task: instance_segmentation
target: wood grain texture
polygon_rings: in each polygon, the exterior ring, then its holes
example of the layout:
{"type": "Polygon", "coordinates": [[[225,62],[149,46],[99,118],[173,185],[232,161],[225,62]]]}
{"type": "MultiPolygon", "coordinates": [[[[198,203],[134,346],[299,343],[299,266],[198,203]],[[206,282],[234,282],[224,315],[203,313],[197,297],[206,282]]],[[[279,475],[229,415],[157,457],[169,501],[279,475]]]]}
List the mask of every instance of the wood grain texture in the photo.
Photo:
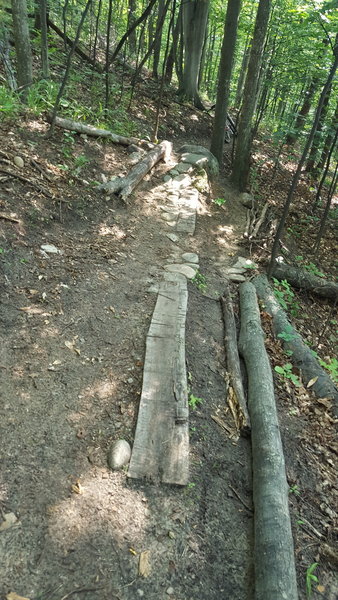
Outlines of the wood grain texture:
{"type": "Polygon", "coordinates": [[[179,274],[167,273],[164,280],[161,284],[146,342],[146,352],[142,391],[135,437],[128,474],[132,478],[145,478],[155,481],[179,485],[187,485],[189,477],[189,446],[187,381],[185,363],[185,325],[188,296],[186,278],[179,274]]]}

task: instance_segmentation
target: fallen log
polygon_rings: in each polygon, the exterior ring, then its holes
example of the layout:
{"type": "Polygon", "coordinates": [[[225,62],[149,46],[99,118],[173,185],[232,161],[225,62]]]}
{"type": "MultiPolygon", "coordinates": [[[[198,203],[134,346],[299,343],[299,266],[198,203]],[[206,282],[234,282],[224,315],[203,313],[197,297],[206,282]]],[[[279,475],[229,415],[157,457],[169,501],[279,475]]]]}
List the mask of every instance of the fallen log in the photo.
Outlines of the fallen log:
{"type": "Polygon", "coordinates": [[[261,227],[265,220],[267,212],[270,206],[268,202],[266,202],[261,212],[260,216],[254,226],[252,232],[249,236],[250,240],[256,237],[261,227]]]}
{"type": "Polygon", "coordinates": [[[297,600],[297,590],[293,542],[288,504],[288,485],[286,479],[284,457],[275,402],[273,380],[270,363],[265,348],[264,339],[255,289],[251,283],[245,282],[240,287],[241,323],[239,342],[239,348],[246,364],[248,375],[248,402],[252,428],[253,478],[254,530],[255,600],[270,600],[274,599],[297,600]]]}
{"type": "Polygon", "coordinates": [[[121,199],[124,200],[129,196],[144,177],[151,169],[154,165],[162,159],[167,160],[171,154],[172,144],[167,141],[162,141],[146,154],[147,155],[134,166],[125,177],[118,177],[112,181],[103,184],[98,187],[99,190],[110,194],[114,193],[118,194],[121,199]]]}
{"type": "Polygon", "coordinates": [[[293,286],[299,289],[308,291],[320,297],[328,298],[333,301],[338,301],[338,284],[334,282],[316,276],[302,269],[288,265],[284,263],[276,263],[273,269],[273,273],[272,274],[276,279],[281,280],[285,279],[293,286]]]}
{"type": "Polygon", "coordinates": [[[247,408],[243,386],[240,365],[237,343],[237,333],[229,285],[227,283],[221,300],[221,304],[225,329],[225,335],[224,339],[227,359],[227,368],[230,378],[230,383],[234,392],[234,400],[236,411],[236,424],[241,433],[248,434],[251,428],[249,414],[247,408]]]}
{"type": "MultiPolygon", "coordinates": [[[[85,61],[89,63],[94,69],[100,73],[103,73],[104,70],[102,66],[96,61],[87,54],[77,45],[75,48],[75,52],[85,61]]],[[[68,45],[68,46],[73,47],[74,41],[67,36],[48,16],[47,18],[47,25],[59,35],[68,45]]]]}
{"type": "Polygon", "coordinates": [[[320,365],[308,346],[303,341],[299,333],[293,328],[284,311],[276,299],[265,275],[259,275],[253,279],[253,283],[256,289],[259,298],[263,301],[265,309],[273,318],[273,328],[276,335],[286,332],[288,333],[287,340],[281,340],[285,349],[292,352],[291,362],[301,370],[303,381],[307,384],[311,380],[317,378],[311,387],[318,398],[331,398],[334,402],[334,411],[336,416],[338,416],[338,390],[328,375],[320,365]]]}
{"type": "MultiPolygon", "coordinates": [[[[97,128],[87,124],[71,120],[66,118],[56,117],[55,120],[55,125],[67,130],[74,131],[78,133],[96,137],[105,137],[110,139],[114,143],[115,143],[127,146],[133,144],[139,145],[143,142],[140,139],[132,137],[130,138],[116,134],[108,130],[97,128]]],[[[51,115],[47,115],[48,122],[51,122],[51,115]]]]}

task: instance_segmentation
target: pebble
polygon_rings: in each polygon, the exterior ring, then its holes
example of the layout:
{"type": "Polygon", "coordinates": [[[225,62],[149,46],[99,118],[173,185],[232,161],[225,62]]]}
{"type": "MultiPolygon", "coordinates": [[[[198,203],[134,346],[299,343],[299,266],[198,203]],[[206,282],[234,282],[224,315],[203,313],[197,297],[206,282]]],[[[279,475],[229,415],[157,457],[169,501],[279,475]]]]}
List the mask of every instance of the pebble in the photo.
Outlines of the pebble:
{"type": "Polygon", "coordinates": [[[47,253],[56,254],[60,254],[64,253],[55,246],[55,245],[48,244],[44,244],[40,246],[41,250],[47,253]]]}
{"type": "Polygon", "coordinates": [[[167,233],[166,236],[168,239],[174,243],[175,243],[179,241],[179,237],[175,234],[169,233],[167,233]]]}
{"type": "Polygon", "coordinates": [[[124,466],[129,463],[131,455],[131,448],[129,444],[126,440],[121,439],[116,441],[113,445],[109,451],[108,456],[108,463],[111,469],[115,470],[120,469],[124,466]]]}
{"type": "Polygon", "coordinates": [[[144,595],[144,591],[141,589],[137,589],[137,593],[139,597],[143,597],[144,595]]]}
{"type": "Polygon", "coordinates": [[[23,159],[19,156],[15,156],[13,160],[14,164],[19,168],[23,168],[24,167],[24,163],[23,159]]]}
{"type": "Polygon", "coordinates": [[[127,383],[132,384],[133,382],[133,378],[128,378],[127,383]]]}
{"type": "Polygon", "coordinates": [[[243,275],[237,274],[228,274],[228,277],[231,281],[241,283],[246,281],[246,279],[243,275]]]}
{"type": "Polygon", "coordinates": [[[168,587],[166,591],[167,595],[173,595],[174,593],[174,588],[172,587],[168,587]]]}
{"type": "Polygon", "coordinates": [[[239,268],[256,267],[255,263],[251,260],[244,257],[238,256],[236,262],[233,266],[232,264],[232,268],[239,268]]]}

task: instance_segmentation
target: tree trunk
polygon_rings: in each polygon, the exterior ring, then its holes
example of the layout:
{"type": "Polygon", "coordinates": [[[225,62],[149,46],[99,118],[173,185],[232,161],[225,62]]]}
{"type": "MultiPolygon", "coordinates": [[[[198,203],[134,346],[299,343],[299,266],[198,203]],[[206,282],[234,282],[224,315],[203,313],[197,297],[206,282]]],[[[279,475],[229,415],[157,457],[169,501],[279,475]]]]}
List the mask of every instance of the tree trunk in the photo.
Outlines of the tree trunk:
{"type": "Polygon", "coordinates": [[[329,105],[329,101],[332,88],[332,84],[328,89],[324,100],[322,109],[321,113],[313,140],[308,159],[306,166],[306,171],[312,174],[315,174],[315,170],[314,168],[317,157],[318,150],[321,144],[322,132],[325,121],[327,114],[329,105]]]}
{"type": "MultiPolygon", "coordinates": [[[[330,167],[331,159],[332,155],[337,143],[338,135],[338,127],[337,127],[334,138],[330,137],[330,141],[331,145],[328,150],[326,158],[326,165],[319,184],[315,200],[311,208],[313,212],[317,207],[317,206],[321,199],[321,193],[330,167]]],[[[317,164],[317,170],[319,167],[317,164]]]]}
{"type": "Polygon", "coordinates": [[[224,29],[224,33],[219,71],[218,87],[212,136],[210,150],[216,157],[221,165],[222,162],[224,141],[224,134],[226,126],[226,122],[229,103],[231,74],[232,72],[235,49],[237,34],[238,20],[241,4],[241,0],[229,0],[228,2],[224,29]]]}
{"type": "Polygon", "coordinates": [[[240,285],[241,327],[239,342],[240,351],[245,360],[248,374],[248,394],[251,429],[253,469],[254,534],[255,600],[298,600],[293,542],[288,503],[289,490],[286,478],[284,458],[274,394],[274,386],[270,363],[266,352],[255,288],[251,283],[247,282],[240,285]]]}
{"type": "Polygon", "coordinates": [[[10,89],[13,91],[17,91],[17,83],[15,77],[14,71],[11,63],[10,54],[10,48],[8,38],[7,40],[6,30],[2,29],[4,30],[0,33],[0,60],[3,64],[6,76],[6,79],[10,89]]]}
{"type": "Polygon", "coordinates": [[[136,0],[129,0],[128,5],[128,17],[127,30],[131,29],[131,33],[129,37],[129,49],[132,56],[136,55],[137,43],[136,32],[133,28],[134,23],[136,19],[135,17],[136,9],[136,0]]]}
{"type": "Polygon", "coordinates": [[[299,135],[305,124],[307,116],[310,110],[313,97],[317,88],[318,84],[318,76],[311,81],[309,86],[305,92],[304,100],[302,106],[299,111],[295,122],[292,128],[292,131],[289,132],[286,139],[286,143],[289,145],[294,145],[299,135]]]}
{"type": "Polygon", "coordinates": [[[12,0],[12,7],[13,27],[17,64],[17,80],[22,99],[25,101],[27,100],[28,88],[32,82],[32,58],[29,34],[28,21],[28,17],[26,0],[12,0]]]}
{"type": "MultiPolygon", "coordinates": [[[[338,163],[336,163],[336,167],[331,183],[328,194],[325,208],[322,217],[319,230],[315,242],[314,247],[314,251],[318,252],[321,241],[325,230],[326,224],[333,197],[335,193],[337,187],[338,179],[338,163]]],[[[337,303],[338,297],[338,284],[337,286],[336,301],[337,303]]]]}
{"type": "Polygon", "coordinates": [[[338,284],[334,282],[316,276],[303,269],[293,267],[284,263],[276,263],[272,273],[275,278],[281,281],[285,279],[293,286],[299,289],[307,291],[323,298],[327,298],[333,301],[338,301],[338,284]]]}
{"type": "Polygon", "coordinates": [[[243,90],[245,78],[248,66],[250,55],[250,46],[248,40],[243,54],[241,66],[237,84],[235,104],[237,108],[241,105],[243,94],[243,90]]]}
{"type": "Polygon", "coordinates": [[[184,48],[185,52],[184,57],[184,67],[182,85],[178,93],[182,99],[190,100],[198,108],[205,109],[199,95],[198,86],[198,82],[204,39],[205,30],[207,22],[209,7],[209,0],[190,0],[183,3],[183,8],[182,12],[183,18],[183,30],[184,48]]]}
{"type": "Polygon", "coordinates": [[[156,29],[156,38],[154,43],[153,52],[153,67],[152,74],[155,79],[158,79],[158,71],[161,49],[162,36],[163,26],[163,22],[162,17],[165,6],[165,0],[159,0],[158,5],[158,13],[156,29]]]}
{"type": "Polygon", "coordinates": [[[47,32],[48,34],[47,25],[47,0],[39,0],[40,21],[41,37],[41,55],[42,75],[44,79],[49,79],[49,72],[48,49],[48,39],[47,32]]]}
{"type": "Polygon", "coordinates": [[[259,76],[264,45],[269,19],[271,4],[271,0],[260,0],[257,13],[249,63],[244,90],[244,98],[239,123],[236,149],[233,166],[232,179],[233,183],[238,187],[240,191],[245,191],[247,186],[250,169],[250,160],[252,140],[252,122],[256,104],[259,76]]]}
{"type": "Polygon", "coordinates": [[[326,137],[323,147],[322,153],[316,168],[317,171],[320,172],[323,170],[332,145],[332,142],[336,133],[338,129],[338,100],[337,102],[335,110],[333,117],[330,130],[326,137]]]}

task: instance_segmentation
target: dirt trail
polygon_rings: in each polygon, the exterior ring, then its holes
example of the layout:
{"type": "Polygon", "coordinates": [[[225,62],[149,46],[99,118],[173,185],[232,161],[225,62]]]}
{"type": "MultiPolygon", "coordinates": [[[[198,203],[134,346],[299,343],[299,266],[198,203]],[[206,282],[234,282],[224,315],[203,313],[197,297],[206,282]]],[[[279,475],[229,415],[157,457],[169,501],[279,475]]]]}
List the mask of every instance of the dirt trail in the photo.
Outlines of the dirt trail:
{"type": "MultiPolygon", "coordinates": [[[[107,465],[107,452],[113,441],[123,437],[132,443],[142,379],[145,338],[157,296],[147,290],[161,278],[162,268],[175,247],[165,235],[171,228],[161,220],[159,206],[163,193],[162,179],[167,166],[162,165],[149,180],[141,185],[127,209],[80,185],[66,205],[42,201],[21,181],[8,183],[5,209],[24,213],[25,234],[9,222],[1,222],[3,235],[1,311],[1,462],[0,499],[3,521],[11,517],[17,522],[0,532],[0,597],[12,592],[31,599],[60,600],[72,592],[74,597],[130,600],[138,597],[181,600],[216,599],[221,595],[241,600],[252,597],[252,526],[250,449],[248,440],[233,440],[210,417],[219,413],[233,429],[232,418],[224,413],[226,392],[222,321],[219,304],[215,300],[221,291],[224,266],[235,260],[237,232],[242,230],[245,213],[231,198],[222,209],[202,200],[195,236],[181,250],[198,252],[207,287],[205,294],[190,282],[186,353],[191,392],[204,401],[191,413],[191,481],[185,489],[128,481],[125,472],[112,472],[107,465]],[[138,577],[139,554],[149,550],[150,576],[138,577]],[[54,244],[62,253],[42,255],[41,244],[54,244]],[[34,205],[46,218],[34,220],[31,210],[34,205]],[[61,207],[63,222],[48,218],[61,207]]],[[[125,155],[115,150],[104,155],[105,166],[112,160],[125,160],[125,155]]],[[[98,150],[96,142],[89,141],[91,151],[98,150]]]]}

